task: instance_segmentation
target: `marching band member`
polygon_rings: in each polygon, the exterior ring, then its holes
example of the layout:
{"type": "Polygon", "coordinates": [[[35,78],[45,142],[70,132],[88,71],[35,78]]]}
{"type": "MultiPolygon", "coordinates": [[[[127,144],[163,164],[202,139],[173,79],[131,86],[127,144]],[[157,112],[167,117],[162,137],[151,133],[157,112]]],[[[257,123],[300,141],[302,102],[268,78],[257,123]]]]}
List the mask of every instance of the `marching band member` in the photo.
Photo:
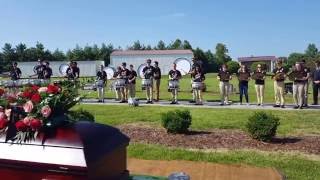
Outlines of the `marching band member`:
{"type": "MultiPolygon", "coordinates": [[[[117,70],[114,74],[113,79],[120,79],[121,72],[122,70],[121,66],[119,66],[118,65],[117,70]]],[[[116,99],[114,100],[119,101],[120,101],[120,89],[116,87],[115,90],[116,99]]]]}
{"type": "Polygon", "coordinates": [[[120,103],[124,103],[128,102],[128,78],[130,74],[130,71],[126,68],[126,64],[127,63],[123,62],[121,68],[122,68],[121,70],[120,79],[124,79],[125,81],[125,86],[120,88],[121,95],[121,99],[120,103]]]}
{"type": "Polygon", "coordinates": [[[136,90],[136,81],[137,73],[134,69],[134,67],[131,63],[130,66],[130,70],[128,71],[130,71],[128,80],[128,84],[129,94],[131,98],[135,98],[136,90]]]}
{"type": "MultiPolygon", "coordinates": [[[[202,73],[200,67],[197,66],[195,69],[194,75],[193,78],[193,82],[199,82],[203,83],[203,82],[205,79],[204,73],[202,73]]],[[[200,89],[193,89],[193,94],[194,94],[193,96],[195,97],[196,105],[203,105],[202,98],[202,93],[201,95],[202,88],[198,88],[200,89]]]]}
{"type": "Polygon", "coordinates": [[[262,69],[262,65],[260,64],[258,64],[256,69],[254,73],[252,74],[257,77],[255,80],[255,87],[257,98],[257,105],[260,106],[260,105],[263,106],[264,95],[265,81],[266,72],[263,70],[262,69]]]}
{"type": "Polygon", "coordinates": [[[77,66],[77,62],[73,61],[71,61],[68,68],[67,67],[66,73],[66,77],[67,75],[68,80],[76,80],[78,79],[80,74],[80,70],[77,66]]]}
{"type": "Polygon", "coordinates": [[[239,88],[240,94],[240,105],[242,105],[243,95],[245,96],[246,101],[247,105],[249,105],[248,88],[248,83],[250,79],[250,73],[248,69],[245,65],[242,64],[240,67],[240,69],[238,71],[239,88]]]}
{"type": "Polygon", "coordinates": [[[295,107],[294,105],[294,109],[302,109],[303,104],[305,96],[304,95],[304,90],[305,82],[308,76],[308,73],[304,71],[304,69],[302,66],[302,64],[297,62],[293,71],[294,75],[293,90],[293,95],[294,101],[296,105],[295,107]]]}
{"type": "Polygon", "coordinates": [[[307,77],[305,81],[304,91],[303,106],[304,107],[308,107],[308,98],[309,84],[309,80],[311,75],[310,72],[311,72],[310,67],[309,69],[306,65],[306,62],[304,58],[302,61],[302,67],[304,71],[307,75],[307,77]]]}
{"type": "Polygon", "coordinates": [[[230,73],[226,64],[223,64],[218,74],[217,78],[220,82],[219,84],[221,99],[220,105],[225,105],[223,104],[229,105],[229,86],[230,86],[229,82],[232,78],[231,73],[230,73]]]}
{"type": "MultiPolygon", "coordinates": [[[[177,64],[173,63],[173,69],[169,71],[169,79],[172,80],[178,81],[180,80],[182,76],[180,71],[176,69],[176,65],[177,64]]],[[[177,95],[178,97],[178,89],[176,88],[171,90],[172,96],[172,102],[169,104],[178,104],[177,95]]]]}
{"type": "MultiPolygon", "coordinates": [[[[199,69],[202,70],[202,62],[197,60],[194,56],[192,59],[192,64],[191,71],[189,73],[191,76],[191,83],[193,82],[192,79],[194,78],[196,66],[197,67],[201,68],[199,69]]],[[[195,103],[196,101],[195,93],[194,93],[193,89],[191,90],[192,96],[193,96],[191,101],[188,102],[190,103],[195,103]]]]}
{"type": "Polygon", "coordinates": [[[44,61],[42,59],[38,59],[38,65],[35,66],[34,69],[36,72],[36,74],[31,75],[28,77],[32,77],[37,76],[38,79],[44,79],[44,75],[43,70],[44,72],[45,66],[44,61]]]}
{"type": "Polygon", "coordinates": [[[316,61],[315,66],[316,64],[316,69],[314,71],[312,75],[313,87],[313,105],[318,105],[318,95],[320,88],[320,61],[316,61]]]}
{"type": "Polygon", "coordinates": [[[280,60],[278,60],[276,66],[276,67],[273,71],[274,88],[275,98],[276,103],[274,106],[274,107],[278,107],[285,108],[285,99],[284,95],[285,91],[285,86],[284,82],[286,77],[286,72],[282,64],[282,61],[280,60]]]}
{"type": "Polygon", "coordinates": [[[99,84],[98,82],[98,88],[97,86],[98,94],[98,100],[99,98],[98,102],[104,102],[105,88],[105,86],[107,82],[107,74],[104,70],[104,66],[102,65],[101,64],[100,69],[97,73],[97,81],[102,81],[102,84],[99,84]]]}
{"type": "Polygon", "coordinates": [[[50,79],[52,75],[52,70],[50,66],[49,67],[50,63],[47,61],[43,64],[45,64],[45,66],[43,70],[43,79],[47,80],[51,80],[50,79]]]}
{"type": "Polygon", "coordinates": [[[12,65],[12,69],[11,67],[10,74],[11,80],[15,81],[16,80],[20,79],[22,73],[20,69],[19,67],[18,69],[18,65],[17,62],[14,62],[12,65]]]}
{"type": "Polygon", "coordinates": [[[153,82],[154,72],[154,68],[155,67],[151,66],[151,59],[147,59],[147,66],[143,68],[143,70],[142,71],[145,79],[150,79],[151,81],[151,85],[147,87],[146,88],[147,104],[151,104],[153,103],[152,99],[153,101],[153,82]]]}
{"type": "Polygon", "coordinates": [[[161,70],[158,65],[159,65],[157,60],[156,62],[155,60],[154,65],[154,75],[155,85],[156,97],[155,101],[158,102],[159,100],[160,87],[161,77],[161,70]]]}

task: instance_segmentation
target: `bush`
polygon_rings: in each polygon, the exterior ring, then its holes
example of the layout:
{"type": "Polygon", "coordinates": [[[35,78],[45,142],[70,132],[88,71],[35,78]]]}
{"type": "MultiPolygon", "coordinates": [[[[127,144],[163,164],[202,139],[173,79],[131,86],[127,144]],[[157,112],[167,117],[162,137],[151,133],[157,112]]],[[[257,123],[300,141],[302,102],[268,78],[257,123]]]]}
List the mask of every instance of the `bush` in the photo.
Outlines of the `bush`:
{"type": "Polygon", "coordinates": [[[231,73],[233,74],[238,72],[238,70],[240,67],[239,63],[235,61],[230,61],[226,63],[228,64],[227,65],[230,72],[231,73]]]}
{"type": "Polygon", "coordinates": [[[267,64],[264,62],[255,62],[251,64],[250,69],[251,71],[255,71],[257,67],[258,64],[260,64],[262,68],[262,70],[267,70],[267,64]]]}
{"type": "Polygon", "coordinates": [[[166,129],[168,133],[186,133],[191,124],[192,118],[191,114],[189,110],[175,110],[173,111],[168,111],[167,113],[163,113],[162,116],[162,126],[166,129]]]}
{"type": "Polygon", "coordinates": [[[248,123],[247,123],[246,127],[252,138],[262,141],[270,141],[276,134],[277,128],[280,123],[279,122],[279,118],[274,116],[271,114],[267,114],[264,112],[258,112],[253,115],[254,116],[249,117],[248,123]]]}
{"type": "Polygon", "coordinates": [[[95,118],[94,117],[91,113],[87,111],[82,109],[77,109],[79,110],[71,111],[68,113],[68,118],[73,121],[87,121],[94,122],[95,118]]]}

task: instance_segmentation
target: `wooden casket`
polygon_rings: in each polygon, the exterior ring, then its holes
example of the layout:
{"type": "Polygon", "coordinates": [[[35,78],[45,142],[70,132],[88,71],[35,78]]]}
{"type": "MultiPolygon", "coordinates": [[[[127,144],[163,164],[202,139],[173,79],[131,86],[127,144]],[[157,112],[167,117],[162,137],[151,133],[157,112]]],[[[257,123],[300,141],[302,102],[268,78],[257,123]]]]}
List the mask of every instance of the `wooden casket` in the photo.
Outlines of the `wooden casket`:
{"type": "Polygon", "coordinates": [[[59,128],[50,132],[40,133],[36,140],[27,143],[17,144],[10,142],[6,142],[5,134],[0,139],[0,179],[7,180],[18,180],[22,179],[35,180],[51,180],[56,179],[67,180],[98,179],[128,179],[129,174],[127,170],[126,148],[129,143],[129,138],[121,133],[118,129],[109,126],[88,122],[79,122],[67,127],[59,128]]]}

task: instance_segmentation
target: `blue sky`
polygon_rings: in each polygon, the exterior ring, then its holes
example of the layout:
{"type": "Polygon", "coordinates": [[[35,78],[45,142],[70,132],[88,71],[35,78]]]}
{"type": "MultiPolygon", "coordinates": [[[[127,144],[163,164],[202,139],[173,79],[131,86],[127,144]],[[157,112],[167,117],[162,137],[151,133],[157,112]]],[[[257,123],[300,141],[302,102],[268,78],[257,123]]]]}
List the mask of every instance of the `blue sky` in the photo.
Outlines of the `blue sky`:
{"type": "Polygon", "coordinates": [[[39,0],[0,0],[0,46],[7,42],[14,44],[21,42],[25,43],[29,46],[34,45],[38,40],[51,50],[58,48],[65,51],[79,43],[80,46],[105,43],[111,43],[117,46],[125,47],[140,39],[140,43],[155,45],[159,40],[163,40],[167,43],[177,38],[189,40],[194,47],[213,50],[216,44],[221,42],[226,44],[232,57],[256,55],[267,55],[286,56],[292,52],[303,52],[309,43],[314,43],[320,47],[320,1],[316,0],[223,0],[197,0],[126,0],[39,0]]]}

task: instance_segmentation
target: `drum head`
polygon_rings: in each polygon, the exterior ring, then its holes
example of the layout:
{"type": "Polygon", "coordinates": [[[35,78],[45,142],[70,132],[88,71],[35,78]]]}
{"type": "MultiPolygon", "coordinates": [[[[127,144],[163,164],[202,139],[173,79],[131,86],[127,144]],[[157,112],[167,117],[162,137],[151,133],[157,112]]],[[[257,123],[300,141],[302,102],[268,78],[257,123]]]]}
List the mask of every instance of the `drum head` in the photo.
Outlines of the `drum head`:
{"type": "Polygon", "coordinates": [[[189,60],[185,58],[179,58],[175,60],[175,62],[177,66],[177,71],[178,69],[181,73],[181,75],[185,75],[189,73],[191,69],[191,64],[189,60]]]}
{"type": "Polygon", "coordinates": [[[70,66],[66,64],[61,64],[59,67],[59,71],[61,75],[66,76],[66,72],[68,67],[70,66]]]}
{"type": "Polygon", "coordinates": [[[107,79],[109,80],[112,79],[115,73],[115,69],[111,67],[105,67],[104,70],[105,71],[107,75],[107,79]]]}
{"type": "Polygon", "coordinates": [[[138,68],[138,75],[141,79],[142,78],[144,77],[143,72],[142,72],[144,67],[146,67],[146,64],[141,64],[138,68]]]}

